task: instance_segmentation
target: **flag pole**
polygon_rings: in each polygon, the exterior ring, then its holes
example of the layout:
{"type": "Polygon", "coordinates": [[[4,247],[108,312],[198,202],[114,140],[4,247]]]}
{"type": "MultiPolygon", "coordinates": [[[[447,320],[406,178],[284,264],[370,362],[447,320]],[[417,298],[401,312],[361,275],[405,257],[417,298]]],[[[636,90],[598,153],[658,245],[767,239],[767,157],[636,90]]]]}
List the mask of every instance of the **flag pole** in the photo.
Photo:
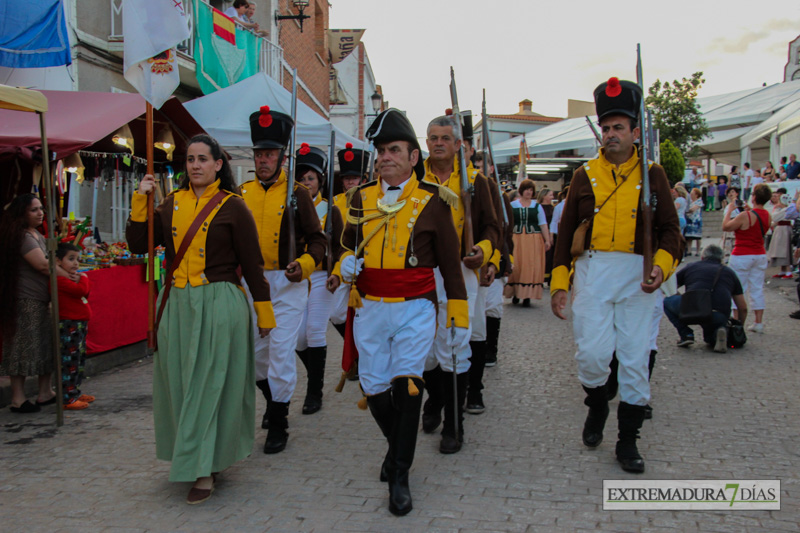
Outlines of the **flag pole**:
{"type": "MultiPolygon", "coordinates": [[[[151,190],[147,196],[148,253],[147,270],[148,284],[148,349],[151,354],[155,348],[155,284],[154,267],[155,263],[154,242],[154,202],[155,190],[151,190]]],[[[153,155],[154,148],[153,139],[153,107],[148,101],[146,104],[146,142],[147,174],[154,174],[153,155]]]]}

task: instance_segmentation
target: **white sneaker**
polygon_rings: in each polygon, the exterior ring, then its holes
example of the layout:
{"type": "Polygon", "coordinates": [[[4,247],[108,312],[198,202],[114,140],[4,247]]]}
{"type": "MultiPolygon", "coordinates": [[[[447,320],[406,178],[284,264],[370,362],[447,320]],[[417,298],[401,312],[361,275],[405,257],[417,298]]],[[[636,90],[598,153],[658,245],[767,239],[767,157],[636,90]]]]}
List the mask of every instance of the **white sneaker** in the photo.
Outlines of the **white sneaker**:
{"type": "Polygon", "coordinates": [[[727,353],[727,327],[719,327],[716,332],[716,342],[713,348],[714,352],[721,353],[727,353]]]}
{"type": "Polygon", "coordinates": [[[763,333],[764,331],[764,327],[763,323],[754,323],[748,328],[748,332],[749,331],[757,333],[763,333]]]}

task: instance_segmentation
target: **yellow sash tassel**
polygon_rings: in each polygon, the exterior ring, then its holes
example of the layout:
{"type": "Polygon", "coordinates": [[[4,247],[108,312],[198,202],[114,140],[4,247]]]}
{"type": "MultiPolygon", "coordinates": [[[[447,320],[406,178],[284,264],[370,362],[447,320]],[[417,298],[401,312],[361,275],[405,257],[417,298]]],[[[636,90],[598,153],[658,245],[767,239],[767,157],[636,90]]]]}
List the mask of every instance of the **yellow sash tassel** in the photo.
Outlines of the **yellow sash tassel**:
{"type": "Polygon", "coordinates": [[[363,307],[360,295],[356,286],[355,282],[353,282],[350,290],[348,306],[355,309],[363,307]]]}
{"type": "Polygon", "coordinates": [[[409,396],[414,397],[419,395],[420,393],[419,389],[418,389],[413,380],[414,379],[408,378],[408,392],[409,396]]]}
{"type": "Polygon", "coordinates": [[[341,376],[339,382],[335,388],[335,392],[340,393],[343,391],[343,388],[345,384],[348,373],[344,371],[343,371],[341,376]]]}
{"type": "Polygon", "coordinates": [[[357,403],[358,408],[361,410],[367,410],[368,406],[367,398],[366,396],[362,396],[362,397],[357,403]]]}

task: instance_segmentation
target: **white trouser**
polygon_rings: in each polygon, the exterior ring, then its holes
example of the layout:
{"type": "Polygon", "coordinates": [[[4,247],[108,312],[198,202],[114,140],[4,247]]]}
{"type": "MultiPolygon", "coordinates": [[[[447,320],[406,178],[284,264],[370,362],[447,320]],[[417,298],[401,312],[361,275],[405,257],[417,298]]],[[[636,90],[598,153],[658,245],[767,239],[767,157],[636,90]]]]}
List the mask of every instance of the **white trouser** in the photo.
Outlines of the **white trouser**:
{"type": "Polygon", "coordinates": [[[412,376],[421,377],[424,369],[426,357],[429,352],[434,339],[436,325],[435,318],[436,310],[432,302],[426,299],[418,299],[401,302],[389,303],[362,298],[363,307],[356,310],[353,326],[354,340],[359,353],[358,368],[359,378],[363,391],[368,395],[379,394],[389,389],[394,378],[401,376],[412,376]]]}
{"type": "Polygon", "coordinates": [[[664,294],[660,289],[655,292],[655,305],[653,311],[651,327],[650,350],[658,351],[657,342],[661,320],[664,314],[663,304],[664,294]]]}
{"type": "Polygon", "coordinates": [[[486,303],[489,287],[481,286],[479,285],[476,296],[475,309],[470,325],[471,325],[471,332],[470,341],[486,341],[486,303]]]}
{"type": "Polygon", "coordinates": [[[310,277],[310,289],[306,307],[303,313],[296,346],[298,352],[310,347],[320,347],[327,346],[326,335],[333,296],[326,288],[327,276],[327,271],[314,271],[310,277]]]}
{"type": "MultiPolygon", "coordinates": [[[[745,295],[749,291],[750,301],[751,305],[750,310],[764,310],[765,308],[763,289],[768,261],[766,254],[758,255],[731,255],[728,266],[734,270],[740,281],[745,295]]],[[[733,310],[737,308],[734,302],[732,306],[733,310]]]]}
{"type": "MultiPolygon", "coordinates": [[[[257,326],[255,330],[255,363],[257,380],[268,379],[273,401],[284,403],[290,401],[297,382],[295,351],[302,318],[308,298],[308,281],[304,280],[298,283],[293,283],[286,279],[284,270],[264,271],[265,277],[269,283],[272,304],[276,322],[276,326],[266,338],[260,338],[257,326]]],[[[248,297],[252,303],[252,298],[247,290],[248,297]]]]}
{"type": "Polygon", "coordinates": [[[336,325],[345,323],[346,321],[351,285],[347,283],[340,283],[332,296],[332,299],[330,313],[330,321],[336,325]]]}
{"type": "Polygon", "coordinates": [[[496,277],[492,284],[488,288],[486,299],[486,316],[489,317],[501,319],[503,315],[503,304],[504,306],[503,290],[506,282],[506,278],[496,277]]]}
{"type": "MultiPolygon", "coordinates": [[[[447,299],[441,274],[438,268],[434,268],[434,273],[436,282],[439,311],[437,315],[438,326],[434,342],[425,364],[425,370],[433,370],[438,363],[443,370],[449,372],[453,371],[452,355],[453,351],[448,344],[450,330],[447,326],[447,299]]],[[[461,266],[467,292],[469,323],[470,332],[464,339],[461,345],[455,348],[457,363],[457,374],[469,371],[471,352],[469,343],[473,321],[475,314],[475,306],[478,290],[478,280],[474,271],[466,268],[462,262],[461,266]]]]}
{"type": "Polygon", "coordinates": [[[620,400],[635,405],[646,405],[650,397],[648,368],[652,318],[656,295],[643,292],[640,286],[642,280],[643,256],[619,252],[586,252],[575,262],[575,271],[573,313],[573,328],[575,340],[578,347],[575,357],[578,364],[578,377],[582,384],[592,389],[606,384],[609,373],[609,364],[615,351],[619,363],[618,375],[620,400]]]}

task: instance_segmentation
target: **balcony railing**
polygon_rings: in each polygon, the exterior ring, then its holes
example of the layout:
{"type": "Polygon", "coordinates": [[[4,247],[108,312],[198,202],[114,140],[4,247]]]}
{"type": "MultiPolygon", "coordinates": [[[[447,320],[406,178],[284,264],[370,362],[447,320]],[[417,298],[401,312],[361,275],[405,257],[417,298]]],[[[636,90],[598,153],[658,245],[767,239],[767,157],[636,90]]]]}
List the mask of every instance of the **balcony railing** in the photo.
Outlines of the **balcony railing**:
{"type": "MultiPolygon", "coordinates": [[[[282,66],[283,50],[280,46],[261,36],[255,35],[260,43],[259,71],[265,73],[279,82],[283,83],[283,70],[282,66]]],[[[195,55],[195,37],[194,28],[195,16],[194,11],[196,3],[198,9],[212,9],[211,5],[205,0],[183,0],[184,9],[188,16],[191,33],[189,38],[178,45],[178,51],[181,56],[193,60],[195,55]]],[[[108,40],[112,42],[120,42],[124,41],[122,17],[124,0],[109,0],[111,9],[111,33],[108,40]]]]}

